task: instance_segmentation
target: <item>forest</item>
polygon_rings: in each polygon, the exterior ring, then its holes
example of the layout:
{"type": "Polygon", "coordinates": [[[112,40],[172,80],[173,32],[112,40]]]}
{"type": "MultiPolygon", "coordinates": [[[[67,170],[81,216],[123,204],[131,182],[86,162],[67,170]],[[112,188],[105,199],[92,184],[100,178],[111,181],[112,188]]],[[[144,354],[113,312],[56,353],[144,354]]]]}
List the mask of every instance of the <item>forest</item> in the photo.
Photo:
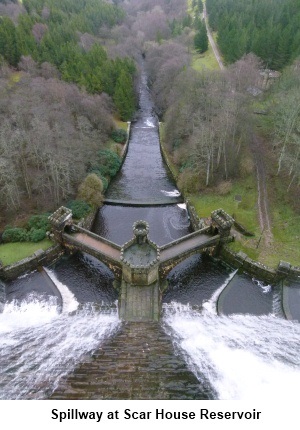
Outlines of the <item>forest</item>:
{"type": "Polygon", "coordinates": [[[300,210],[296,198],[300,183],[300,167],[299,42],[300,3],[296,0],[264,0],[247,2],[228,0],[206,0],[210,27],[217,32],[218,43],[227,65],[226,70],[195,70],[192,65],[193,55],[203,55],[207,48],[207,36],[202,18],[203,8],[202,1],[170,0],[28,0],[18,1],[0,0],[0,225],[21,224],[25,216],[53,210],[60,204],[74,204],[79,200],[95,206],[101,204],[102,194],[120,164],[120,154],[126,134],[120,127],[121,121],[133,120],[137,108],[140,61],[144,57],[149,85],[163,129],[165,146],[178,171],[178,185],[185,195],[202,193],[208,190],[226,195],[233,182],[252,174],[255,168],[252,154],[253,130],[257,130],[257,117],[252,112],[262,110],[263,127],[260,131],[266,143],[266,151],[273,175],[280,177],[287,193],[296,209],[300,210]],[[267,68],[280,69],[280,79],[267,86],[263,71],[267,68]]]}
{"type": "Polygon", "coordinates": [[[225,0],[207,0],[206,4],[209,17],[209,24],[212,30],[217,32],[217,42],[226,62],[229,64],[239,60],[242,56],[251,52],[258,56],[267,68],[278,70],[282,69],[287,65],[292,63],[300,54],[300,7],[299,0],[255,0],[247,1],[225,0]]]}

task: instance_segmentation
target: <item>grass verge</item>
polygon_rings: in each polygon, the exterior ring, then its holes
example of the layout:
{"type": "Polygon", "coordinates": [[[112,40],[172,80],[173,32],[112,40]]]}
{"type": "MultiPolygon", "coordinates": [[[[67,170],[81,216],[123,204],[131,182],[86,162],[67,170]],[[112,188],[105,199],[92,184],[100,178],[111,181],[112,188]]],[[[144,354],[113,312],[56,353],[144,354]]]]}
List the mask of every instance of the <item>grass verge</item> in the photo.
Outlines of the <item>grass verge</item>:
{"type": "Polygon", "coordinates": [[[217,61],[213,52],[211,45],[210,44],[208,49],[204,54],[200,54],[198,53],[194,50],[192,54],[192,68],[195,70],[200,72],[206,70],[218,70],[220,69],[217,61]]]}
{"type": "Polygon", "coordinates": [[[36,243],[30,242],[24,242],[1,244],[0,247],[0,259],[4,266],[12,264],[18,261],[30,256],[39,249],[45,250],[52,246],[53,242],[47,239],[36,243]]]}
{"type": "Polygon", "coordinates": [[[255,234],[259,234],[259,225],[256,213],[257,191],[255,178],[251,174],[248,177],[232,183],[231,191],[225,195],[219,195],[215,189],[209,189],[198,195],[192,195],[188,197],[191,203],[195,208],[200,217],[209,217],[212,211],[219,208],[223,208],[226,212],[234,217],[242,225],[255,234]]]}

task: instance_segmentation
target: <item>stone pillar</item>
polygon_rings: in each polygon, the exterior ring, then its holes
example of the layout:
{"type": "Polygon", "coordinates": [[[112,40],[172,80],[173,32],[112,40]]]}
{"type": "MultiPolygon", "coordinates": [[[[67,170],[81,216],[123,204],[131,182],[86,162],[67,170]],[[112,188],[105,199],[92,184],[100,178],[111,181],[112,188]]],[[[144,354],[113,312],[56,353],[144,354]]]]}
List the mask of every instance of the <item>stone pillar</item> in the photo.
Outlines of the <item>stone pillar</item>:
{"type": "Polygon", "coordinates": [[[160,252],[156,244],[148,238],[149,226],[147,222],[143,221],[136,221],[133,226],[134,238],[122,246],[120,258],[122,262],[122,276],[125,281],[133,285],[145,286],[149,285],[158,280],[158,269],[160,256],[160,252]]]}
{"type": "Polygon", "coordinates": [[[160,313],[160,295],[158,270],[159,266],[160,252],[156,244],[148,238],[149,226],[147,222],[143,221],[136,221],[133,226],[134,237],[121,248],[122,274],[122,280],[120,297],[119,302],[119,314],[121,319],[128,321],[158,321],[160,313]]]}
{"type": "Polygon", "coordinates": [[[55,241],[61,243],[63,242],[62,238],[62,234],[64,230],[67,225],[72,225],[73,222],[72,217],[72,211],[69,209],[63,206],[60,207],[60,208],[56,210],[53,214],[49,216],[49,220],[51,225],[51,233],[54,237],[55,241]]]}
{"type": "Polygon", "coordinates": [[[226,238],[230,237],[230,232],[231,228],[234,223],[234,219],[229,215],[222,209],[217,209],[211,213],[212,223],[212,229],[215,233],[220,235],[222,241],[226,242],[226,238]]]}

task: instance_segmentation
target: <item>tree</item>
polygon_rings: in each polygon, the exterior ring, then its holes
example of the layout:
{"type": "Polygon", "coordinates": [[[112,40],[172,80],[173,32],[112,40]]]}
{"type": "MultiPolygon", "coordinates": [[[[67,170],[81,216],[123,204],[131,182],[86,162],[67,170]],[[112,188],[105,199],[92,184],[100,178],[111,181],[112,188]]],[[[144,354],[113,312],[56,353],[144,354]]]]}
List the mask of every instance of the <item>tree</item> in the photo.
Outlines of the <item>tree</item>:
{"type": "Polygon", "coordinates": [[[95,208],[100,206],[103,201],[103,185],[101,179],[95,174],[91,172],[85,179],[79,187],[78,194],[78,199],[84,201],[90,205],[95,208]]]}
{"type": "Polygon", "coordinates": [[[16,29],[14,24],[9,18],[5,17],[0,17],[0,55],[11,65],[16,67],[19,62],[21,55],[17,42],[17,38],[16,29]]]}
{"type": "Polygon", "coordinates": [[[199,23],[199,28],[196,34],[195,33],[194,42],[195,48],[199,53],[203,53],[207,51],[208,47],[208,38],[205,24],[202,20],[200,24],[199,23]]]}
{"type": "Polygon", "coordinates": [[[133,84],[131,76],[126,70],[122,70],[116,84],[114,95],[113,99],[122,120],[127,121],[131,119],[136,107],[135,106],[135,95],[133,89],[133,84]]]}

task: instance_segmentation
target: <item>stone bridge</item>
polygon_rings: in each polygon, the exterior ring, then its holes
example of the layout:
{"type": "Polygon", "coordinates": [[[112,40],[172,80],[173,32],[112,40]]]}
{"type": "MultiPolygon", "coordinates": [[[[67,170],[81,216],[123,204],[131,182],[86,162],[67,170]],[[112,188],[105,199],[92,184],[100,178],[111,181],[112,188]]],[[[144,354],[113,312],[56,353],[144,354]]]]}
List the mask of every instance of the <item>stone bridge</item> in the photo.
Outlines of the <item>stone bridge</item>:
{"type": "Polygon", "coordinates": [[[149,226],[145,221],[136,221],[133,226],[134,238],[120,246],[73,223],[71,210],[61,207],[49,217],[51,224],[51,238],[72,252],[81,251],[91,255],[100,260],[111,269],[120,285],[119,312],[121,318],[128,321],[155,321],[159,319],[161,302],[161,285],[168,273],[179,263],[193,254],[201,252],[217,253],[221,244],[230,240],[230,231],[233,219],[221,209],[212,213],[210,226],[194,232],[166,245],[159,247],[148,238],[149,226]]]}

